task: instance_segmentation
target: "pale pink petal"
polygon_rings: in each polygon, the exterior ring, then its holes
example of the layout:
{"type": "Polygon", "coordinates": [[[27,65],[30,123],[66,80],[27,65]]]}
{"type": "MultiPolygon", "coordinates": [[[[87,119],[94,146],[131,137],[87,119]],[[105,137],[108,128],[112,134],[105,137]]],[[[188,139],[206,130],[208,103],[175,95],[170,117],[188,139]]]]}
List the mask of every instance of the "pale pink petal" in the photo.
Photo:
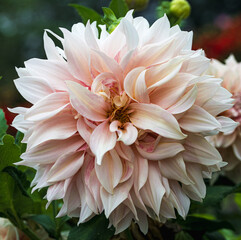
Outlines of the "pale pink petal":
{"type": "Polygon", "coordinates": [[[84,144],[84,140],[79,137],[81,136],[76,135],[75,136],[68,138],[70,139],[62,140],[50,140],[42,143],[37,146],[32,148],[21,155],[21,158],[26,161],[30,161],[37,164],[45,164],[54,163],[60,156],[69,152],[71,152],[75,151],[79,148],[84,144]]]}
{"type": "Polygon", "coordinates": [[[186,135],[182,133],[176,120],[171,114],[160,107],[156,105],[152,104],[135,103],[131,103],[133,104],[130,104],[130,109],[134,111],[130,114],[130,119],[134,126],[144,130],[151,130],[156,133],[160,134],[162,136],[175,139],[183,139],[187,136],[186,135]]]}
{"type": "Polygon", "coordinates": [[[214,117],[202,108],[196,105],[193,105],[185,114],[179,121],[180,126],[185,130],[192,132],[202,132],[216,130],[221,128],[221,124],[217,121],[215,117],[214,117]]]}
{"type": "Polygon", "coordinates": [[[62,181],[53,185],[48,188],[46,197],[49,202],[52,202],[54,200],[61,199],[63,198],[65,193],[64,190],[64,183],[66,182],[62,181]]]}
{"type": "Polygon", "coordinates": [[[129,97],[138,102],[148,103],[150,102],[147,90],[146,82],[145,81],[145,77],[146,71],[144,67],[138,67],[129,72],[124,81],[124,87],[125,91],[129,97]]]}
{"type": "Polygon", "coordinates": [[[217,118],[218,122],[222,125],[221,126],[220,132],[222,132],[226,135],[233,133],[236,128],[241,124],[239,123],[234,121],[230,118],[223,116],[218,116],[217,118]]]}
{"type": "Polygon", "coordinates": [[[159,173],[158,167],[156,164],[150,163],[149,166],[148,170],[149,170],[148,176],[148,180],[147,182],[140,191],[140,193],[144,203],[148,206],[153,209],[157,216],[158,215],[159,215],[160,208],[162,199],[165,193],[165,189],[162,183],[161,178],[160,171],[159,173]]]}
{"type": "Polygon", "coordinates": [[[184,219],[187,215],[190,207],[190,200],[186,194],[185,194],[181,188],[180,184],[176,181],[169,181],[171,187],[173,191],[173,194],[171,194],[170,200],[173,204],[177,210],[180,216],[182,216],[184,219]]]}
{"type": "Polygon", "coordinates": [[[50,86],[48,82],[42,78],[38,77],[31,76],[27,76],[19,78],[13,81],[16,87],[21,94],[25,99],[31,103],[35,103],[44,97],[54,92],[54,89],[50,86]]]}
{"type": "Polygon", "coordinates": [[[122,70],[118,63],[113,59],[108,56],[103,52],[95,50],[94,50],[92,51],[91,52],[91,63],[93,68],[100,73],[109,72],[114,74],[116,79],[118,79],[121,83],[122,81],[122,70]]]}
{"type": "Polygon", "coordinates": [[[167,109],[167,110],[173,114],[178,114],[186,111],[193,106],[194,103],[196,99],[197,93],[197,88],[195,85],[191,90],[186,93],[179,101],[167,109]]]}
{"type": "Polygon", "coordinates": [[[37,145],[49,140],[60,139],[66,139],[72,136],[77,132],[76,121],[73,116],[73,115],[66,113],[61,113],[57,115],[59,116],[55,116],[37,125],[34,131],[29,138],[28,143],[29,148],[32,147],[37,146],[37,145]],[[48,129],[48,131],[45,130],[48,129]]]}
{"type": "Polygon", "coordinates": [[[169,61],[162,64],[158,64],[157,66],[152,67],[147,71],[146,76],[146,80],[147,86],[149,91],[156,87],[159,87],[165,83],[169,81],[174,77],[175,77],[181,68],[183,60],[186,59],[183,57],[176,57],[178,58],[174,58],[169,61]]]}
{"type": "Polygon", "coordinates": [[[137,144],[137,149],[138,151],[141,155],[143,157],[146,159],[151,160],[159,160],[167,158],[173,157],[179,153],[185,150],[182,144],[173,142],[174,143],[162,142],[156,146],[155,150],[150,152],[146,151],[139,146],[137,144]]]}
{"type": "Polygon", "coordinates": [[[34,124],[34,123],[30,121],[26,121],[24,118],[24,115],[20,114],[16,116],[13,121],[11,125],[12,126],[18,130],[19,131],[25,134],[34,124]]]}
{"type": "Polygon", "coordinates": [[[123,30],[124,36],[125,34],[127,50],[129,51],[136,48],[138,46],[139,40],[138,34],[136,30],[130,22],[124,18],[123,18],[121,22],[121,23],[123,30]]]}
{"type": "MultiPolygon", "coordinates": [[[[141,38],[141,45],[142,45],[159,42],[163,40],[169,36],[170,26],[169,20],[168,19],[166,15],[165,15],[161,18],[160,18],[156,21],[153,24],[147,31],[144,36],[144,34],[143,33],[143,38],[141,38]]],[[[140,25],[140,29],[141,31],[141,27],[140,25]]],[[[143,25],[143,22],[142,23],[143,25]]]]}
{"type": "Polygon", "coordinates": [[[27,61],[26,60],[25,65],[26,67],[31,74],[31,75],[36,76],[42,78],[56,90],[61,90],[66,92],[67,88],[65,81],[79,81],[69,72],[68,65],[65,61],[44,60],[40,59],[31,59],[27,61]]]}
{"type": "Polygon", "coordinates": [[[105,190],[111,194],[112,194],[114,189],[119,183],[122,176],[123,167],[122,164],[121,160],[115,150],[111,150],[105,154],[102,160],[101,165],[96,164],[95,166],[96,174],[101,184],[105,189],[105,190]]]}
{"type": "Polygon", "coordinates": [[[107,111],[109,110],[110,106],[105,102],[103,98],[93,93],[86,88],[77,83],[68,81],[67,84],[69,91],[72,106],[83,116],[91,120],[96,121],[102,121],[106,119],[107,119],[107,111]]]}
{"type": "Polygon", "coordinates": [[[99,50],[98,41],[97,43],[98,38],[98,34],[97,37],[94,33],[92,28],[90,24],[90,21],[88,21],[85,27],[85,33],[84,31],[85,39],[85,40],[89,47],[94,49],[99,50]]]}
{"type": "Polygon", "coordinates": [[[130,123],[125,123],[124,125],[118,121],[113,121],[110,125],[110,130],[111,132],[115,132],[115,130],[118,134],[118,138],[117,141],[122,141],[125,145],[129,145],[133,144],[136,140],[138,135],[138,132],[136,128],[130,123]]]}
{"type": "Polygon", "coordinates": [[[158,161],[158,166],[159,164],[161,174],[168,179],[171,179],[176,180],[184,184],[188,184],[193,183],[191,179],[187,175],[185,163],[181,155],[178,155],[175,157],[164,160],[158,161]]]}
{"type": "Polygon", "coordinates": [[[114,133],[109,130],[109,125],[108,121],[106,121],[102,123],[95,128],[90,138],[90,148],[95,156],[96,156],[96,161],[98,165],[101,165],[102,159],[105,153],[114,148],[115,146],[117,137],[115,131],[114,133]]]}
{"type": "Polygon", "coordinates": [[[235,141],[233,145],[232,146],[235,156],[240,160],[241,160],[241,138],[238,136],[235,141]]]}
{"type": "Polygon", "coordinates": [[[211,145],[205,138],[199,135],[190,134],[186,140],[185,138],[185,141],[184,146],[185,150],[182,154],[183,157],[186,162],[192,162],[202,164],[207,166],[211,166],[212,165],[217,164],[222,161],[221,155],[219,153],[216,148],[211,145]]]}
{"type": "Polygon", "coordinates": [[[185,185],[183,183],[182,188],[187,195],[192,199],[196,201],[200,201],[205,197],[206,193],[206,186],[204,182],[201,169],[200,170],[201,166],[198,164],[194,164],[188,163],[190,164],[186,164],[187,173],[194,183],[195,184],[185,185]]]}
{"type": "Polygon", "coordinates": [[[93,129],[88,126],[82,117],[80,117],[77,122],[77,128],[80,135],[85,141],[89,146],[90,143],[90,138],[93,131],[93,129]]]}
{"type": "Polygon", "coordinates": [[[25,119],[29,121],[40,121],[45,120],[54,116],[60,112],[64,109],[69,105],[69,97],[68,93],[64,92],[57,92],[49,95],[43,98],[35,104],[30,108],[27,111],[25,115],[25,119]]]}
{"type": "Polygon", "coordinates": [[[133,183],[133,179],[129,179],[129,180],[125,182],[118,185],[114,190],[112,194],[108,193],[102,186],[101,191],[101,197],[105,211],[105,214],[107,219],[114,209],[126,199],[128,198],[129,192],[131,188],[133,183]]]}
{"type": "Polygon", "coordinates": [[[181,73],[178,73],[174,78],[157,88],[153,91],[150,94],[150,99],[151,103],[158,105],[165,109],[166,109],[173,105],[174,104],[176,104],[179,99],[182,98],[190,81],[192,81],[193,77],[193,75],[181,73]]]}
{"type": "Polygon", "coordinates": [[[59,55],[59,54],[53,41],[48,35],[46,31],[44,33],[44,47],[46,55],[49,60],[56,60],[60,61],[64,59],[59,55]]]}
{"type": "Polygon", "coordinates": [[[75,36],[68,31],[66,30],[62,33],[64,33],[64,49],[67,59],[68,66],[73,76],[85,83],[87,85],[91,85],[92,81],[90,71],[90,56],[88,51],[86,50],[88,49],[85,43],[81,39],[80,37],[75,36]]]}

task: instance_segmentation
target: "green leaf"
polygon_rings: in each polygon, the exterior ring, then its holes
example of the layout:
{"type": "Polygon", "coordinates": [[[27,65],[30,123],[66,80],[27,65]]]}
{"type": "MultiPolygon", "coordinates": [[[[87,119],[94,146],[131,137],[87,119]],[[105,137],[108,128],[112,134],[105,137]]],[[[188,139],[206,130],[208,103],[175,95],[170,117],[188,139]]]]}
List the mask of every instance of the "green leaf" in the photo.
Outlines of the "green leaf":
{"type": "Polygon", "coordinates": [[[20,160],[20,153],[21,155],[20,148],[14,143],[15,139],[10,135],[5,135],[3,138],[3,142],[0,146],[0,171],[2,171],[5,167],[14,165],[12,164],[20,160]]]}
{"type": "Polygon", "coordinates": [[[192,236],[186,232],[182,231],[178,233],[175,235],[175,240],[194,240],[192,236]]]}
{"type": "Polygon", "coordinates": [[[81,18],[84,24],[86,24],[89,19],[91,23],[95,21],[98,23],[96,24],[102,24],[101,20],[102,18],[102,16],[94,10],[90,8],[80,5],[76,4],[70,4],[70,6],[74,7],[77,11],[81,18]]]}
{"type": "Polygon", "coordinates": [[[0,208],[0,212],[5,213],[9,212],[10,211],[14,211],[13,199],[13,195],[15,186],[15,183],[13,179],[9,174],[4,172],[0,172],[0,208]]]}
{"type": "Polygon", "coordinates": [[[226,221],[210,220],[202,218],[190,216],[184,220],[182,219],[178,220],[178,222],[182,227],[184,230],[195,231],[200,231],[211,232],[225,228],[228,229],[232,229],[233,231],[233,226],[228,222],[226,221]]]}
{"type": "Polygon", "coordinates": [[[23,153],[27,150],[26,149],[27,144],[25,143],[21,143],[22,140],[24,136],[24,134],[19,131],[18,131],[15,138],[15,144],[19,146],[21,150],[21,153],[23,153]]]}
{"type": "Polygon", "coordinates": [[[204,235],[205,240],[226,240],[226,238],[224,238],[222,234],[216,231],[215,232],[207,233],[204,235]]]}
{"type": "Polygon", "coordinates": [[[30,182],[27,179],[25,173],[22,172],[16,168],[11,166],[5,167],[3,171],[8,173],[15,181],[15,182],[22,193],[24,195],[27,197],[30,197],[28,193],[27,194],[27,190],[30,186],[30,182]]]}
{"type": "Polygon", "coordinates": [[[112,0],[110,3],[109,8],[112,9],[112,10],[117,18],[124,17],[128,11],[129,9],[125,1],[123,0],[112,0]]]}
{"type": "Polygon", "coordinates": [[[49,233],[50,237],[56,237],[56,227],[54,222],[49,216],[45,215],[33,215],[35,216],[31,216],[27,219],[30,219],[39,224],[49,233]]]}
{"type": "Polygon", "coordinates": [[[0,109],[0,139],[5,135],[8,128],[7,122],[5,118],[5,115],[2,109],[0,109]]]}
{"type": "Polygon", "coordinates": [[[205,210],[207,208],[214,207],[218,207],[224,198],[228,196],[230,194],[240,192],[241,185],[240,184],[233,187],[234,186],[221,186],[223,185],[215,186],[208,186],[207,189],[206,197],[204,199],[202,203],[193,201],[191,205],[190,212],[194,213],[197,212],[197,209],[201,210],[205,210]]]}
{"type": "Polygon", "coordinates": [[[108,221],[103,214],[102,214],[93,218],[89,221],[85,223],[81,224],[77,227],[73,228],[70,232],[68,238],[68,240],[75,240],[80,238],[81,235],[81,240],[107,240],[111,238],[114,234],[114,232],[113,228],[109,228],[108,230],[108,221]]]}

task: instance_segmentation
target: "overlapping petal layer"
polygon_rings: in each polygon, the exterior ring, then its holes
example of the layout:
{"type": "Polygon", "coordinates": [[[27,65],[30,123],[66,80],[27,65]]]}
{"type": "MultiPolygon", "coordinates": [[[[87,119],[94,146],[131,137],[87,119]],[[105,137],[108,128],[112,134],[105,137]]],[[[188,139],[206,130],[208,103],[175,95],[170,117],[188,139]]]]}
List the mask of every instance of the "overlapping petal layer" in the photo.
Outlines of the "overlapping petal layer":
{"type": "Polygon", "coordinates": [[[23,161],[18,163],[35,168],[37,173],[32,183],[33,190],[48,186],[47,200],[63,199],[63,205],[58,216],[68,215],[79,218],[79,222],[87,221],[95,215],[104,212],[116,229],[116,234],[129,226],[132,220],[136,221],[144,233],[148,231],[147,216],[157,218],[163,222],[167,219],[175,217],[175,209],[183,218],[188,214],[190,199],[199,200],[204,198],[206,189],[203,178],[211,175],[213,171],[218,171],[223,165],[220,153],[204,138],[215,133],[232,129],[235,123],[228,118],[221,118],[216,116],[232,106],[231,95],[220,85],[221,80],[204,74],[209,66],[209,61],[201,50],[191,51],[192,33],[181,31],[178,26],[171,27],[166,16],[157,20],[150,28],[147,20],[141,17],[133,18],[130,10],[111,34],[107,32],[105,26],[101,26],[100,38],[95,23],[84,25],[80,23],[74,25],[71,31],[62,28],[63,38],[58,37],[64,49],[56,48],[48,33],[44,33],[44,45],[48,60],[30,60],[25,63],[25,68],[18,69],[19,77],[15,82],[19,92],[34,105],[30,109],[18,108],[11,110],[19,114],[12,125],[24,133],[24,141],[27,145],[26,153],[22,154],[23,161]]]}

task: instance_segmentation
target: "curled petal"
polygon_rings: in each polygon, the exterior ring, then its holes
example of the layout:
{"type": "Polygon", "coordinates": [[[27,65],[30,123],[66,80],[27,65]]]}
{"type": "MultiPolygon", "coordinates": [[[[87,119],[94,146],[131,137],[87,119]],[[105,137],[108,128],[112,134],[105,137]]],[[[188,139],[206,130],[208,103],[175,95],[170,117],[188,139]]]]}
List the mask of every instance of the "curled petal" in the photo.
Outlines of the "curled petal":
{"type": "Polygon", "coordinates": [[[95,128],[90,138],[90,147],[92,151],[96,157],[96,161],[98,165],[101,165],[102,159],[105,153],[114,148],[115,146],[117,137],[115,131],[114,133],[109,130],[109,123],[106,121],[102,123],[95,128]]]}
{"type": "Polygon", "coordinates": [[[71,103],[74,108],[83,116],[91,120],[96,121],[102,121],[106,119],[107,117],[107,112],[109,109],[109,105],[105,102],[103,98],[91,92],[86,88],[77,83],[69,81],[68,80],[67,85],[69,90],[71,103]]]}
{"type": "Polygon", "coordinates": [[[151,130],[156,133],[168,138],[179,139],[183,139],[187,136],[186,135],[182,133],[178,124],[178,123],[174,117],[167,111],[156,105],[152,104],[151,104],[134,103],[130,104],[130,109],[134,111],[130,114],[130,119],[134,126],[144,130],[151,130]]]}

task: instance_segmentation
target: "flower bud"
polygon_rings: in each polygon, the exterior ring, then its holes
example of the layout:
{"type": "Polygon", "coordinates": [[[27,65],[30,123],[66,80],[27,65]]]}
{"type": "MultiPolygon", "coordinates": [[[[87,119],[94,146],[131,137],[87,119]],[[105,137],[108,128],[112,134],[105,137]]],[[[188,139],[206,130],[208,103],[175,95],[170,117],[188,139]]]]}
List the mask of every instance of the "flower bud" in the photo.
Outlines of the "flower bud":
{"type": "Polygon", "coordinates": [[[171,0],[170,9],[170,13],[174,15],[175,17],[183,19],[187,18],[190,14],[191,8],[189,4],[186,0],[173,0],[172,2],[171,0]]]}
{"type": "Polygon", "coordinates": [[[149,0],[126,0],[127,6],[128,4],[129,9],[134,9],[138,11],[140,11],[146,8],[149,2],[149,0]]]}

